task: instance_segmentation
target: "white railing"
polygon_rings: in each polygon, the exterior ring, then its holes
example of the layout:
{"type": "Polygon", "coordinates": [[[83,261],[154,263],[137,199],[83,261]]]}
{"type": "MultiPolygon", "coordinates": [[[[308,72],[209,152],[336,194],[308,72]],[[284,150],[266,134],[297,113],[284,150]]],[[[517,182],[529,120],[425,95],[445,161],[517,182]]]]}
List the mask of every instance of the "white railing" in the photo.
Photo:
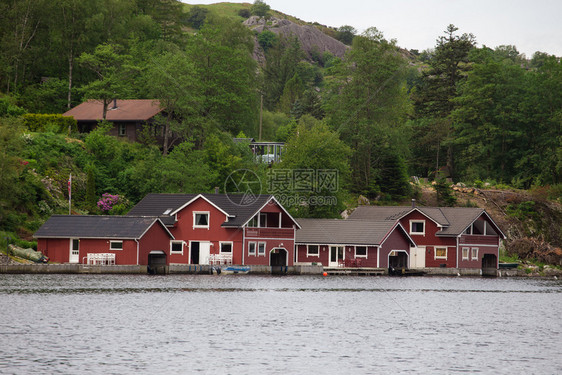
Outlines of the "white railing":
{"type": "Polygon", "coordinates": [[[209,257],[209,264],[212,265],[228,265],[232,264],[232,254],[210,254],[209,257]]]}
{"type": "Polygon", "coordinates": [[[115,254],[113,253],[88,253],[87,256],[87,264],[90,265],[115,265],[115,254]]]}

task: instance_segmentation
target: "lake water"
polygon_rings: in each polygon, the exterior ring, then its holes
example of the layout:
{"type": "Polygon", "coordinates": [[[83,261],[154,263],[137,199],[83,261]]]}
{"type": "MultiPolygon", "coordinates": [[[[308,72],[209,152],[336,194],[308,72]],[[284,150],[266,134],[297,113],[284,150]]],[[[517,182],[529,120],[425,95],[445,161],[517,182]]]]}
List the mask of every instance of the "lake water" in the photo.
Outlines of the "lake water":
{"type": "Polygon", "coordinates": [[[99,275],[0,275],[0,374],[145,374],[367,374],[410,373],[433,374],[468,373],[510,374],[562,374],[562,284],[561,280],[415,277],[408,278],[362,277],[195,275],[148,276],[99,275]]]}

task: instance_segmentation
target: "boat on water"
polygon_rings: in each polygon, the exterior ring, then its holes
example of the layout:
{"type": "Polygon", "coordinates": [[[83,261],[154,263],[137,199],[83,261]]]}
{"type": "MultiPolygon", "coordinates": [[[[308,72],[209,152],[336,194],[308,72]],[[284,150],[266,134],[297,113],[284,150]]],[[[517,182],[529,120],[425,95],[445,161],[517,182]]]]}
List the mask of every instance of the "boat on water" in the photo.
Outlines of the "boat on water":
{"type": "Polygon", "coordinates": [[[236,265],[232,266],[220,267],[220,273],[225,274],[245,274],[249,273],[251,267],[247,266],[237,266],[236,265]]]}

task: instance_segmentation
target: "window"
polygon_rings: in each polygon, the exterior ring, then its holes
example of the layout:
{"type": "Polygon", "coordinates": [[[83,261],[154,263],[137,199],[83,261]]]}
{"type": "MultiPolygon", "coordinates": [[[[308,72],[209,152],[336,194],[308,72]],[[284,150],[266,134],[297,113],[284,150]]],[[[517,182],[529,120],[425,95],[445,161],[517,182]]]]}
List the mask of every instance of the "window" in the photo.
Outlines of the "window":
{"type": "Polygon", "coordinates": [[[251,255],[256,255],[256,242],[249,242],[248,245],[248,254],[251,255]]]}
{"type": "Polygon", "coordinates": [[[184,243],[183,241],[171,241],[170,248],[171,253],[183,253],[183,249],[184,243]]]}
{"type": "Polygon", "coordinates": [[[119,124],[118,129],[118,135],[121,136],[125,136],[126,134],[126,125],[124,124],[119,124]]]}
{"type": "Polygon", "coordinates": [[[435,250],[435,259],[447,259],[447,248],[445,247],[436,247],[435,250]]]}
{"type": "Polygon", "coordinates": [[[194,212],[194,228],[209,228],[209,213],[207,212],[194,212]]]}
{"type": "Polygon", "coordinates": [[[264,242],[259,242],[258,245],[258,256],[265,256],[266,247],[266,243],[264,242]]]}
{"type": "Polygon", "coordinates": [[[220,253],[227,253],[231,254],[232,252],[232,246],[233,246],[232,242],[221,242],[220,245],[220,253]]]}
{"type": "Polygon", "coordinates": [[[74,251],[78,251],[79,249],[79,239],[72,239],[72,250],[74,251]]]}
{"type": "Polygon", "coordinates": [[[355,257],[367,257],[367,247],[365,246],[355,246],[355,257]]]}
{"type": "Polygon", "coordinates": [[[267,214],[265,213],[259,213],[259,214],[255,215],[248,223],[248,227],[254,227],[252,228],[263,227],[267,227],[267,214]],[[259,221],[258,219],[258,215],[259,215],[259,221]]]}
{"type": "Polygon", "coordinates": [[[258,219],[257,215],[250,219],[250,220],[247,225],[248,227],[252,227],[253,228],[258,227],[258,219]]]}
{"type": "Polygon", "coordinates": [[[465,247],[463,247],[462,250],[462,259],[465,260],[469,260],[469,248],[465,247]]]}
{"type": "Polygon", "coordinates": [[[123,241],[110,241],[110,250],[123,250],[123,241]]]}
{"type": "Polygon", "coordinates": [[[410,223],[410,234],[426,235],[425,234],[425,221],[422,220],[422,221],[411,220],[410,223]]]}
{"type": "Polygon", "coordinates": [[[319,246],[317,245],[307,245],[307,256],[319,256],[319,246]]]}
{"type": "Polygon", "coordinates": [[[478,260],[478,248],[472,248],[472,260],[478,260]]]}

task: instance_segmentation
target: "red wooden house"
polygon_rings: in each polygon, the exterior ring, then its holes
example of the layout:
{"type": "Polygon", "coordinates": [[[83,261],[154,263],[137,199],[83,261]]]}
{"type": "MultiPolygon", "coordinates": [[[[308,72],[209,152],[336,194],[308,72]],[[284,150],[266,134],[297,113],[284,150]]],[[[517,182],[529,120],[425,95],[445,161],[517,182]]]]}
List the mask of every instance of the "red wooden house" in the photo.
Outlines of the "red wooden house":
{"type": "Polygon", "coordinates": [[[256,196],[213,194],[148,194],[127,214],[158,217],[163,221],[175,238],[169,243],[170,249],[169,264],[224,264],[279,266],[291,266],[294,262],[294,246],[295,232],[300,226],[272,195],[260,195],[256,196]]]}
{"type": "Polygon", "coordinates": [[[35,232],[34,237],[38,239],[38,251],[49,257],[51,261],[61,263],[104,264],[129,265],[148,265],[151,257],[168,257],[169,253],[168,245],[174,237],[159,219],[152,217],[118,216],[107,216],[53,215],[35,232]]]}
{"type": "Polygon", "coordinates": [[[398,268],[408,268],[408,263],[411,246],[417,246],[403,226],[397,221],[340,220],[328,219],[298,219],[301,227],[296,236],[297,262],[306,263],[320,263],[326,267],[342,267],[340,266],[383,268],[393,267],[398,268]]]}
{"type": "Polygon", "coordinates": [[[411,249],[410,268],[439,267],[468,268],[498,268],[499,258],[499,249],[502,239],[507,238],[484,209],[478,208],[452,207],[414,207],[394,206],[390,207],[376,206],[359,206],[348,218],[354,220],[399,221],[417,245],[411,249]]]}

